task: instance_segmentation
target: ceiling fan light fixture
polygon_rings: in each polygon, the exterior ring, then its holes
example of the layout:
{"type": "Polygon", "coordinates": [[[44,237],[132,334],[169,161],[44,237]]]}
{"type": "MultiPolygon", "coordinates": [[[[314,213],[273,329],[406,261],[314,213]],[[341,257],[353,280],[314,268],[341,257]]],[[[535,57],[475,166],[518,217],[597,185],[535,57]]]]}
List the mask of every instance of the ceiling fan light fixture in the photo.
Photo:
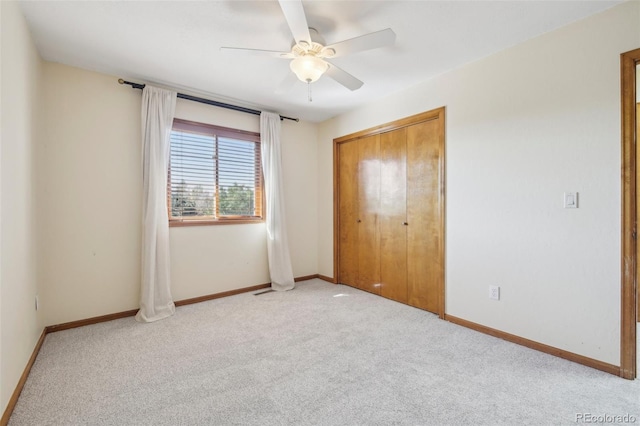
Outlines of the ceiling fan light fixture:
{"type": "Polygon", "coordinates": [[[311,83],[316,81],[327,71],[329,66],[328,63],[313,55],[304,55],[296,58],[291,61],[290,66],[291,70],[295,73],[299,80],[307,83],[311,83]]]}

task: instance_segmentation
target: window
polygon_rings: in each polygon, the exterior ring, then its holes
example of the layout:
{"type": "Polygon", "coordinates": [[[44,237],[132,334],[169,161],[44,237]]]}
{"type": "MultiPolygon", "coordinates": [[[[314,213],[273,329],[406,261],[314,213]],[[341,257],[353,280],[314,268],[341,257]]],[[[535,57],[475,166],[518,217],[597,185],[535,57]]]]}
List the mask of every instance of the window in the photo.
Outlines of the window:
{"type": "Polygon", "coordinates": [[[170,141],[170,158],[167,194],[170,226],[230,223],[242,223],[262,220],[263,191],[260,149],[260,134],[176,119],[173,124],[170,141]]]}

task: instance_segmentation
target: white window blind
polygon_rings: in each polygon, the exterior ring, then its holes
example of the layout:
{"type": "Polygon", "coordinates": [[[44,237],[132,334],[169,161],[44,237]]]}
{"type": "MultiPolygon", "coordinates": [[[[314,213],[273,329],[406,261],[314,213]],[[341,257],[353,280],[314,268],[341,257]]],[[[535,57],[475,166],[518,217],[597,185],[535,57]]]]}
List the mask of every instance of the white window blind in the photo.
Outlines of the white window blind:
{"type": "Polygon", "coordinates": [[[171,135],[170,162],[168,180],[168,198],[170,221],[179,222],[202,222],[244,220],[262,220],[262,176],[260,154],[260,134],[216,126],[175,119],[171,135]]]}

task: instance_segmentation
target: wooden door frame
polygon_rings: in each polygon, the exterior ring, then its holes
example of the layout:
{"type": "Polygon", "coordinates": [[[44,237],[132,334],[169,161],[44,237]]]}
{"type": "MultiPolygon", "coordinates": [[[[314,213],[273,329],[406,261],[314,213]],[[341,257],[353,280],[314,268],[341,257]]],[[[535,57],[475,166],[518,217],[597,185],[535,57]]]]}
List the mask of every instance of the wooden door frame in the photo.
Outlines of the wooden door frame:
{"type": "Polygon", "coordinates": [[[334,275],[334,283],[340,283],[339,270],[339,197],[339,144],[366,137],[391,131],[430,120],[438,119],[440,124],[439,144],[441,154],[439,160],[440,174],[439,178],[440,184],[440,196],[442,201],[440,205],[440,227],[443,238],[441,239],[439,249],[441,254],[443,274],[439,287],[439,314],[440,319],[445,319],[445,287],[446,267],[445,246],[446,236],[445,221],[446,203],[445,180],[445,156],[446,152],[445,133],[445,106],[387,123],[337,138],[333,139],[333,191],[334,195],[333,204],[333,219],[334,227],[333,231],[334,275]]]}
{"type": "Polygon", "coordinates": [[[621,271],[622,276],[621,297],[621,333],[620,376],[627,379],[635,379],[637,369],[636,358],[637,286],[637,193],[637,156],[636,143],[637,137],[636,108],[636,66],[640,61],[640,48],[621,54],[621,104],[622,126],[622,248],[621,271]]]}

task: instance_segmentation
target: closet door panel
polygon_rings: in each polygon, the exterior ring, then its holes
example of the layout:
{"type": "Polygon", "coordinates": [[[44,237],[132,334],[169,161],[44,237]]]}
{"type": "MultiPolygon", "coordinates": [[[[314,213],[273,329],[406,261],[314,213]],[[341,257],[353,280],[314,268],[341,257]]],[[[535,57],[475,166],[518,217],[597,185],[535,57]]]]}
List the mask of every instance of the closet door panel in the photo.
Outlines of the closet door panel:
{"type": "Polygon", "coordinates": [[[380,138],[378,134],[361,139],[357,141],[359,154],[358,173],[357,177],[359,194],[358,202],[359,208],[358,253],[358,263],[359,283],[358,287],[364,290],[379,294],[380,272],[380,262],[379,255],[380,251],[378,225],[378,214],[380,207],[380,138]]]}
{"type": "Polygon", "coordinates": [[[358,172],[358,159],[359,155],[357,141],[340,144],[338,149],[339,167],[338,171],[339,175],[339,259],[338,271],[341,283],[358,287],[358,246],[359,242],[358,231],[358,203],[359,189],[356,177],[358,172]]]}
{"type": "Polygon", "coordinates": [[[441,203],[440,184],[441,174],[440,165],[441,151],[439,120],[432,120],[407,127],[407,221],[409,225],[407,231],[408,281],[408,303],[413,306],[440,314],[440,284],[443,280],[444,268],[441,250],[443,236],[441,232],[441,203]]]}
{"type": "Polygon", "coordinates": [[[383,133],[380,137],[380,162],[381,170],[379,231],[380,235],[380,262],[381,278],[380,295],[407,304],[407,244],[406,207],[407,194],[406,189],[406,128],[383,133]]]}

